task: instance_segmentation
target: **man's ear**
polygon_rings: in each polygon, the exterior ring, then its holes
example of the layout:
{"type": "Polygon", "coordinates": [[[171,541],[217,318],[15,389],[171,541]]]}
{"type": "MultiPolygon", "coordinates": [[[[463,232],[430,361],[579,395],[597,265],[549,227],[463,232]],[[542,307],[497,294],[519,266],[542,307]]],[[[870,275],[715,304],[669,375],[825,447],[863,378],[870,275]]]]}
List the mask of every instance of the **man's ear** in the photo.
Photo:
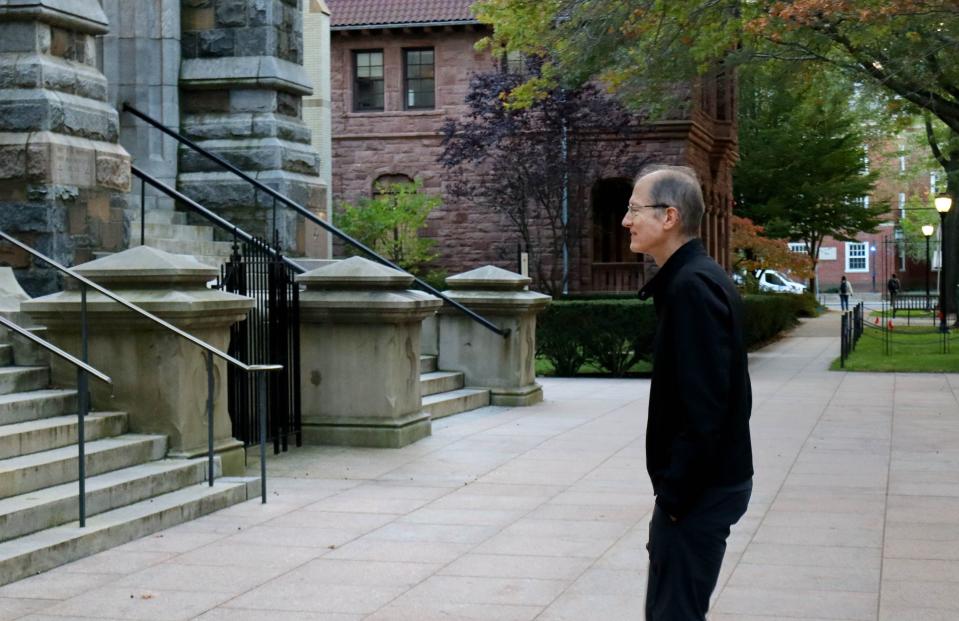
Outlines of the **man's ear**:
{"type": "Polygon", "coordinates": [[[681,226],[681,219],[679,211],[674,207],[670,206],[665,209],[664,215],[663,226],[665,230],[671,230],[681,226]]]}

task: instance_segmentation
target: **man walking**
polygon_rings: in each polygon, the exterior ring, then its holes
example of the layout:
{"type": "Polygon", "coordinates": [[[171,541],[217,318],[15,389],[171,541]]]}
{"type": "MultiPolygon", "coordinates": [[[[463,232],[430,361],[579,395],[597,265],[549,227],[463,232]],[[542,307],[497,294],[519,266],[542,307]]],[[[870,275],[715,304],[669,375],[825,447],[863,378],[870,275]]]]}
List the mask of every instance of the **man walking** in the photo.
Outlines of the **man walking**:
{"type": "Polygon", "coordinates": [[[891,306],[893,319],[896,316],[897,304],[896,305],[898,295],[901,288],[901,283],[896,273],[893,273],[887,282],[887,289],[891,306]]]}
{"type": "Polygon", "coordinates": [[[656,498],[649,534],[649,569],[645,609],[646,621],[704,621],[722,563],[730,528],[744,515],[751,494],[753,469],[749,426],[751,389],[743,337],[743,305],[736,288],[719,265],[708,256],[698,236],[704,207],[701,189],[692,169],[666,166],[648,169],[637,179],[622,225],[629,230],[631,251],[651,255],[661,269],[640,292],[641,299],[653,298],[658,319],[646,435],[647,468],[656,498]]]}
{"type": "Polygon", "coordinates": [[[849,298],[853,291],[851,283],[847,280],[846,276],[842,276],[839,288],[839,294],[841,309],[841,311],[849,311],[849,298]]]}

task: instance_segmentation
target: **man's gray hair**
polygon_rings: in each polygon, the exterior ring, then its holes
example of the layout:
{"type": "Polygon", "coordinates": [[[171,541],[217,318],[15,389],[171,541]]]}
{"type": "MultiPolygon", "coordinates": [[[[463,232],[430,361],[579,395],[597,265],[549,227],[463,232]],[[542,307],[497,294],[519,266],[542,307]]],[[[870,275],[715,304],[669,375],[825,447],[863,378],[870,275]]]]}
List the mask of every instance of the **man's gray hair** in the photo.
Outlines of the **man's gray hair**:
{"type": "Polygon", "coordinates": [[[684,166],[652,165],[642,169],[635,182],[655,173],[656,175],[649,188],[651,203],[671,206],[677,209],[680,215],[682,232],[689,237],[699,237],[701,222],[705,208],[702,190],[696,173],[692,168],[684,166]]]}

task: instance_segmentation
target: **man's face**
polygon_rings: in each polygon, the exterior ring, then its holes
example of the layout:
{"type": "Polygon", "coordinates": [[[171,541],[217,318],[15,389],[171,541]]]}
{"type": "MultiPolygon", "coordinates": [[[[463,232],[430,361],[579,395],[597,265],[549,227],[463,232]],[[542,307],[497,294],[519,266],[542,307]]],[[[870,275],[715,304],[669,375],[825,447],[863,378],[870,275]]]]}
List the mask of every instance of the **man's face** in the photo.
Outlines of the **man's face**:
{"type": "Polygon", "coordinates": [[[622,226],[629,230],[630,240],[630,250],[635,253],[644,253],[653,254],[668,238],[665,228],[665,209],[658,207],[650,207],[653,203],[650,196],[649,189],[651,182],[650,175],[639,180],[634,187],[629,203],[629,207],[622,221],[622,226]]]}

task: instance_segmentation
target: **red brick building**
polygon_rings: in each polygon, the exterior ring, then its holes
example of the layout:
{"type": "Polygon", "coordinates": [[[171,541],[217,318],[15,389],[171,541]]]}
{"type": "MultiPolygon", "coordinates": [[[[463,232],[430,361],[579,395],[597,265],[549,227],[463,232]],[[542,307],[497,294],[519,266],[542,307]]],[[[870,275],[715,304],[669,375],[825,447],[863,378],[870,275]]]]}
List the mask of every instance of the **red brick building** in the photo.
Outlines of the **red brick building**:
{"type": "MultiPolygon", "coordinates": [[[[500,64],[488,51],[477,52],[473,45],[489,31],[470,14],[471,0],[327,0],[331,15],[331,55],[333,166],[332,180],[334,203],[353,202],[372,195],[375,181],[420,178],[426,190],[444,195],[444,206],[432,213],[427,234],[437,239],[438,265],[452,274],[488,263],[516,270],[517,238],[503,215],[478,210],[446,195],[443,167],[436,161],[442,151],[440,130],[446,118],[462,116],[471,74],[497,70],[500,64]]],[[[709,251],[722,265],[729,267],[729,217],[733,204],[731,170],[737,156],[735,81],[718,76],[695,88],[690,117],[650,125],[635,146],[636,153],[648,156],[652,162],[693,166],[702,181],[707,208],[702,235],[709,251]]],[[[635,290],[648,278],[650,265],[628,251],[628,239],[619,225],[630,193],[632,174],[596,179],[588,197],[592,224],[570,251],[570,291],[635,290]]]]}
{"type": "MultiPolygon", "coordinates": [[[[821,292],[837,289],[842,275],[852,282],[855,293],[884,292],[886,282],[893,272],[900,277],[904,289],[920,291],[925,289],[926,261],[913,259],[906,250],[897,229],[897,223],[903,218],[910,202],[918,198],[922,205],[927,203],[930,193],[935,194],[937,185],[944,186],[945,180],[926,168],[926,163],[911,145],[913,138],[906,133],[898,138],[869,148],[868,167],[880,175],[872,195],[862,198],[866,204],[888,204],[888,216],[875,233],[861,233],[854,242],[839,241],[828,237],[823,241],[817,272],[821,292]]],[[[934,295],[936,290],[936,272],[931,274],[931,287],[934,295]]],[[[931,247],[934,253],[938,244],[933,237],[931,247]]]]}

